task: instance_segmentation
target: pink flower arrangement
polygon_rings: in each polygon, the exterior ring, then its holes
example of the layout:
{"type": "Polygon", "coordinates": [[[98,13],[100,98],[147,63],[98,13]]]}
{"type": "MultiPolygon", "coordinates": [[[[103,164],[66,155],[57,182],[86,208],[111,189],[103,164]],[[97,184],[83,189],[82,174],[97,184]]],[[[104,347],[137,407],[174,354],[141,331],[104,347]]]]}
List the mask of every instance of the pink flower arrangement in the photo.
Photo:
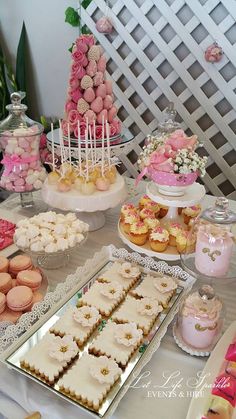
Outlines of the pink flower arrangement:
{"type": "Polygon", "coordinates": [[[77,124],[78,121],[82,122],[82,118],[81,116],[77,110],[71,110],[68,114],[68,120],[69,124],[73,125],[77,124]]]}
{"type": "Polygon", "coordinates": [[[80,51],[77,49],[76,51],[72,53],[72,57],[75,62],[76,63],[77,63],[83,66],[84,67],[86,66],[88,62],[86,61],[88,61],[85,55],[82,51],[80,51]]]}
{"type": "Polygon", "coordinates": [[[205,53],[205,57],[206,61],[213,63],[214,62],[218,62],[222,59],[223,53],[223,51],[221,47],[215,42],[206,49],[205,53]]]}
{"type": "Polygon", "coordinates": [[[187,137],[183,130],[179,129],[170,134],[170,135],[166,141],[166,144],[171,146],[172,150],[177,151],[184,149],[194,150],[195,149],[198,142],[196,134],[190,137],[187,137]]]}
{"type": "Polygon", "coordinates": [[[77,79],[82,79],[82,78],[86,73],[86,71],[82,65],[77,62],[74,62],[71,66],[71,77],[75,78],[73,79],[79,78],[77,79]]]}
{"type": "Polygon", "coordinates": [[[85,54],[87,51],[89,46],[90,47],[95,44],[94,36],[92,35],[81,35],[76,41],[76,45],[77,49],[83,51],[85,54]]]}

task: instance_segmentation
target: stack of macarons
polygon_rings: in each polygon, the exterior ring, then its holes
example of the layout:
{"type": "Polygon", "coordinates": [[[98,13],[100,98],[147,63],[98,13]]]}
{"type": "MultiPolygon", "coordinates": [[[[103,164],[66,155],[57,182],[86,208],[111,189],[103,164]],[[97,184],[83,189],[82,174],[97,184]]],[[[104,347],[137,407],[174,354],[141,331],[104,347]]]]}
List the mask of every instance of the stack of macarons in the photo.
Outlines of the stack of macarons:
{"type": "Polygon", "coordinates": [[[42,275],[39,269],[33,267],[31,258],[27,255],[23,254],[14,257],[10,260],[0,255],[0,321],[9,321],[15,323],[24,312],[31,310],[33,304],[42,300],[43,296],[38,290],[40,289],[42,282],[42,275]]]}

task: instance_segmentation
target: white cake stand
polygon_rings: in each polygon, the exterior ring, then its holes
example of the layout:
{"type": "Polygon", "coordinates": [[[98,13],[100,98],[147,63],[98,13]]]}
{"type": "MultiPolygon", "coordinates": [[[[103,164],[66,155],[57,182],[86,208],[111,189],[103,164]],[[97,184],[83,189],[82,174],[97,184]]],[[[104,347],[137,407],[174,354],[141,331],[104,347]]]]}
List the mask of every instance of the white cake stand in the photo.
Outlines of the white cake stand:
{"type": "Polygon", "coordinates": [[[146,193],[153,201],[158,203],[169,207],[167,215],[163,218],[163,222],[167,224],[167,222],[172,221],[176,221],[182,223],[182,219],[178,214],[178,208],[183,208],[192,206],[200,202],[204,197],[206,192],[204,186],[196,182],[189,186],[185,191],[184,195],[178,197],[174,196],[167,196],[160,193],[156,184],[152,182],[148,182],[146,188],[146,193]]]}
{"type": "MultiPolygon", "coordinates": [[[[175,221],[183,225],[183,218],[178,215],[178,208],[182,208],[192,206],[201,201],[205,195],[205,190],[204,186],[198,183],[195,183],[187,188],[184,195],[177,197],[163,195],[159,192],[156,184],[148,181],[146,188],[146,193],[153,201],[158,203],[169,207],[167,215],[161,219],[161,225],[165,227],[171,222],[175,221]]],[[[133,250],[137,252],[142,253],[150,257],[155,257],[162,260],[171,261],[175,261],[180,259],[180,255],[175,247],[169,245],[164,252],[156,252],[150,249],[150,247],[146,244],[142,246],[138,246],[132,243],[129,239],[128,235],[123,232],[122,226],[118,222],[118,232],[119,236],[124,243],[133,250]]]]}
{"type": "Polygon", "coordinates": [[[41,191],[43,200],[51,207],[63,211],[70,211],[78,213],[78,217],[83,221],[89,224],[89,231],[94,231],[103,227],[105,223],[105,218],[104,211],[115,207],[120,203],[125,200],[127,193],[126,187],[124,179],[121,175],[117,174],[116,182],[110,185],[109,191],[96,191],[91,195],[84,195],[74,189],[67,192],[62,192],[58,191],[55,185],[49,185],[47,179],[46,180],[41,191]]]}

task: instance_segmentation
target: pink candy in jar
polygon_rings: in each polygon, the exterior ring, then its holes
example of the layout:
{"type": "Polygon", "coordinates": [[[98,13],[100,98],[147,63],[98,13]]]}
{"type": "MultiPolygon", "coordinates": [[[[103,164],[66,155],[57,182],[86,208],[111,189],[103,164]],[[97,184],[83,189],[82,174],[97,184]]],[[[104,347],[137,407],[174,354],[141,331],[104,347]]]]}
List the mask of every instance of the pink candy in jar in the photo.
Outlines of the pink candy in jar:
{"type": "Polygon", "coordinates": [[[12,103],[5,108],[9,111],[9,116],[0,123],[0,144],[3,150],[3,158],[1,162],[3,165],[3,170],[1,174],[1,187],[12,192],[28,192],[33,190],[40,189],[46,177],[46,170],[42,165],[40,159],[39,150],[40,136],[43,129],[42,125],[35,122],[28,118],[25,113],[28,107],[20,102],[26,96],[20,92],[16,92],[11,95],[11,99],[12,103]]]}

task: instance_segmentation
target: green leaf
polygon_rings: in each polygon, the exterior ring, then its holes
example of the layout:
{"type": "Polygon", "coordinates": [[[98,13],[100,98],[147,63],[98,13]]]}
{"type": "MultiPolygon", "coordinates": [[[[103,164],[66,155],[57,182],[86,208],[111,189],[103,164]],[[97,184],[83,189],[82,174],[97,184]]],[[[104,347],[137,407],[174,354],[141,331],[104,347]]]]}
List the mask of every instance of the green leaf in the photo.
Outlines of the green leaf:
{"type": "Polygon", "coordinates": [[[84,34],[91,34],[91,32],[89,28],[85,25],[83,25],[81,29],[81,33],[84,34]]]}
{"type": "Polygon", "coordinates": [[[81,6],[85,9],[89,6],[92,1],[93,0],[83,0],[81,4],[81,6]]]}
{"type": "Polygon", "coordinates": [[[75,27],[79,26],[80,20],[80,16],[79,16],[77,11],[73,8],[72,7],[68,7],[65,12],[65,22],[69,23],[70,24],[75,27]]]}
{"type": "Polygon", "coordinates": [[[78,300],[79,299],[82,297],[82,293],[81,292],[77,293],[78,300]]]}
{"type": "MultiPolygon", "coordinates": [[[[26,92],[26,67],[25,63],[26,49],[26,30],[24,22],[23,23],[19,41],[17,50],[16,65],[16,80],[18,87],[20,91],[26,92]]],[[[24,98],[24,103],[26,103],[26,101],[24,98]]]]}
{"type": "Polygon", "coordinates": [[[72,43],[71,47],[67,50],[71,53],[72,53],[73,45],[74,47],[75,43],[72,43]]]}

